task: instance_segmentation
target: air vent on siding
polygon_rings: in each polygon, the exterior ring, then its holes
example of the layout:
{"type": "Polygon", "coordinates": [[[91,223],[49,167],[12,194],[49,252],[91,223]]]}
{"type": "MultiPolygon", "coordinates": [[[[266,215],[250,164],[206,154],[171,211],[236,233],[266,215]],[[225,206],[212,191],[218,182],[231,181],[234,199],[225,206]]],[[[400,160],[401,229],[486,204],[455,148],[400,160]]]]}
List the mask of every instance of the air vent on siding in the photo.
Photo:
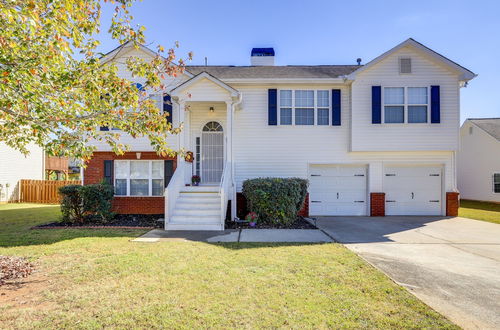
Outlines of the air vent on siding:
{"type": "Polygon", "coordinates": [[[412,73],[412,67],[411,58],[400,58],[399,61],[399,65],[400,73],[403,74],[408,74],[412,73]]]}

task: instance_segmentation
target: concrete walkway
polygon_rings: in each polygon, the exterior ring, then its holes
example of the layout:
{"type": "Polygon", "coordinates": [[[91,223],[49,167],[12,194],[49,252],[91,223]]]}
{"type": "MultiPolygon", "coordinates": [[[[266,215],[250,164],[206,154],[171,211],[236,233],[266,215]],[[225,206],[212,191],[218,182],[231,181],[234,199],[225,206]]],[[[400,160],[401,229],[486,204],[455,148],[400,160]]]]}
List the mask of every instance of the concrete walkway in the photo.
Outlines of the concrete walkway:
{"type": "Polygon", "coordinates": [[[185,241],[220,242],[264,242],[283,243],[288,242],[311,243],[324,243],[333,241],[330,237],[320,230],[314,229],[232,229],[221,231],[167,231],[159,229],[155,229],[131,241],[136,242],[146,242],[151,243],[165,241],[185,241]]]}
{"type": "Polygon", "coordinates": [[[395,281],[405,287],[423,301],[465,329],[500,329],[500,225],[479,221],[461,218],[427,217],[318,217],[317,226],[385,273],[395,281]]]}

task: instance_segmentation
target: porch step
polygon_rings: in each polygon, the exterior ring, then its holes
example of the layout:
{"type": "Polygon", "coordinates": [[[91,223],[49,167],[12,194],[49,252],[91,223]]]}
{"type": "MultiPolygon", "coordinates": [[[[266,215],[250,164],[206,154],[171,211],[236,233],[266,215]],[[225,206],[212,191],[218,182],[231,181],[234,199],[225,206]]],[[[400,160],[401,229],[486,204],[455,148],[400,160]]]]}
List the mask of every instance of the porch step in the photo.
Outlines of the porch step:
{"type": "Polygon", "coordinates": [[[167,223],[165,229],[168,230],[201,230],[214,231],[218,231],[223,230],[223,225],[219,223],[215,224],[193,223],[167,223]]]}
{"type": "Polygon", "coordinates": [[[199,192],[201,193],[195,192],[180,192],[179,197],[179,198],[194,199],[216,199],[220,198],[220,196],[218,192],[199,192]]]}
{"type": "Polygon", "coordinates": [[[220,224],[221,221],[219,216],[211,215],[201,215],[197,216],[191,215],[173,215],[170,219],[169,223],[186,224],[220,224]]]}
{"type": "Polygon", "coordinates": [[[220,204],[219,207],[202,208],[194,209],[182,208],[178,208],[176,207],[174,211],[173,216],[179,216],[186,217],[184,216],[194,217],[211,216],[216,217],[220,217],[220,204]]]}
{"type": "Polygon", "coordinates": [[[218,193],[219,189],[219,187],[217,186],[186,186],[181,188],[180,192],[191,192],[191,193],[195,192],[204,193],[209,192],[218,193]]]}

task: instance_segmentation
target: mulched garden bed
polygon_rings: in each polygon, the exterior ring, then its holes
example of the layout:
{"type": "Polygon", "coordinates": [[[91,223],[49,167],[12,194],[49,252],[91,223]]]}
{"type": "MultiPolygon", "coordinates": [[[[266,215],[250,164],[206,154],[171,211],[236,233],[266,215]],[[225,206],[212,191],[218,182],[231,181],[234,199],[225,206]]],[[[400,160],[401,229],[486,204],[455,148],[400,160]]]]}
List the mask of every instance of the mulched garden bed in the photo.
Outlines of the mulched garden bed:
{"type": "Polygon", "coordinates": [[[163,228],[164,226],[163,214],[151,215],[131,215],[117,214],[114,219],[106,223],[91,221],[87,221],[83,224],[79,223],[73,223],[58,221],[60,222],[53,222],[33,227],[35,229],[48,229],[71,228],[128,228],[132,229],[153,228],[163,228]],[[157,220],[161,219],[161,221],[157,220]]]}
{"type": "Polygon", "coordinates": [[[290,225],[287,226],[283,225],[274,225],[259,223],[254,227],[250,227],[246,222],[240,223],[242,222],[225,222],[225,229],[317,229],[316,227],[307,221],[302,217],[298,217],[296,221],[290,225]]]}

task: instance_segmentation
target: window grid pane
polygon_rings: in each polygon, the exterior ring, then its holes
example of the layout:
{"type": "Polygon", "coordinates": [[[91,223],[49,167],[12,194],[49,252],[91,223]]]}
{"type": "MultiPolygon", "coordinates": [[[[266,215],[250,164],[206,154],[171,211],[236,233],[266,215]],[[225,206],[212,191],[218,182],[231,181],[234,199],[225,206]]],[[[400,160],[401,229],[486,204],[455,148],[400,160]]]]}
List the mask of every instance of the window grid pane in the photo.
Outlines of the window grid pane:
{"type": "Polygon", "coordinates": [[[312,90],[296,90],[295,93],[295,106],[298,107],[314,107],[314,91],[312,90]]]}
{"type": "Polygon", "coordinates": [[[280,111],[280,124],[283,125],[291,125],[292,123],[292,109],[290,108],[281,108],[280,111]]]}
{"type": "Polygon", "coordinates": [[[404,106],[385,106],[384,116],[385,118],[385,123],[404,123],[404,106]]]}
{"type": "Polygon", "coordinates": [[[408,122],[411,123],[426,123],[427,121],[427,106],[408,106],[408,122]]]}
{"type": "Polygon", "coordinates": [[[145,179],[149,178],[149,162],[147,161],[131,161],[130,164],[130,178],[137,179],[135,178],[145,179]]]}
{"type": "Polygon", "coordinates": [[[295,111],[295,124],[298,125],[314,125],[314,109],[304,108],[296,108],[295,111]]]}
{"type": "Polygon", "coordinates": [[[149,194],[149,180],[147,179],[131,179],[130,182],[130,195],[133,196],[148,196],[149,194]]]}
{"type": "Polygon", "coordinates": [[[387,105],[403,105],[404,103],[404,87],[387,87],[385,88],[384,89],[384,103],[387,105]]]}
{"type": "Polygon", "coordinates": [[[425,87],[409,87],[408,90],[408,104],[421,105],[428,104],[427,88],[425,87]]]}
{"type": "Polygon", "coordinates": [[[280,93],[280,106],[283,107],[291,107],[292,105],[292,91],[290,90],[281,90],[280,93]]]}
{"type": "Polygon", "coordinates": [[[325,90],[318,90],[317,93],[317,106],[320,107],[329,107],[329,91],[325,90]]]}
{"type": "Polygon", "coordinates": [[[127,195],[127,180],[125,179],[116,179],[115,182],[115,195],[123,196],[127,195]]]}
{"type": "Polygon", "coordinates": [[[152,182],[152,195],[155,196],[162,196],[164,188],[163,187],[164,182],[163,179],[153,179],[152,182]]]}
{"type": "Polygon", "coordinates": [[[163,179],[164,173],[164,162],[162,161],[152,161],[152,178],[161,179],[163,179]]]}
{"type": "Polygon", "coordinates": [[[327,108],[325,109],[324,107],[323,109],[319,108],[317,114],[317,124],[320,125],[329,125],[329,109],[327,108]]]}

